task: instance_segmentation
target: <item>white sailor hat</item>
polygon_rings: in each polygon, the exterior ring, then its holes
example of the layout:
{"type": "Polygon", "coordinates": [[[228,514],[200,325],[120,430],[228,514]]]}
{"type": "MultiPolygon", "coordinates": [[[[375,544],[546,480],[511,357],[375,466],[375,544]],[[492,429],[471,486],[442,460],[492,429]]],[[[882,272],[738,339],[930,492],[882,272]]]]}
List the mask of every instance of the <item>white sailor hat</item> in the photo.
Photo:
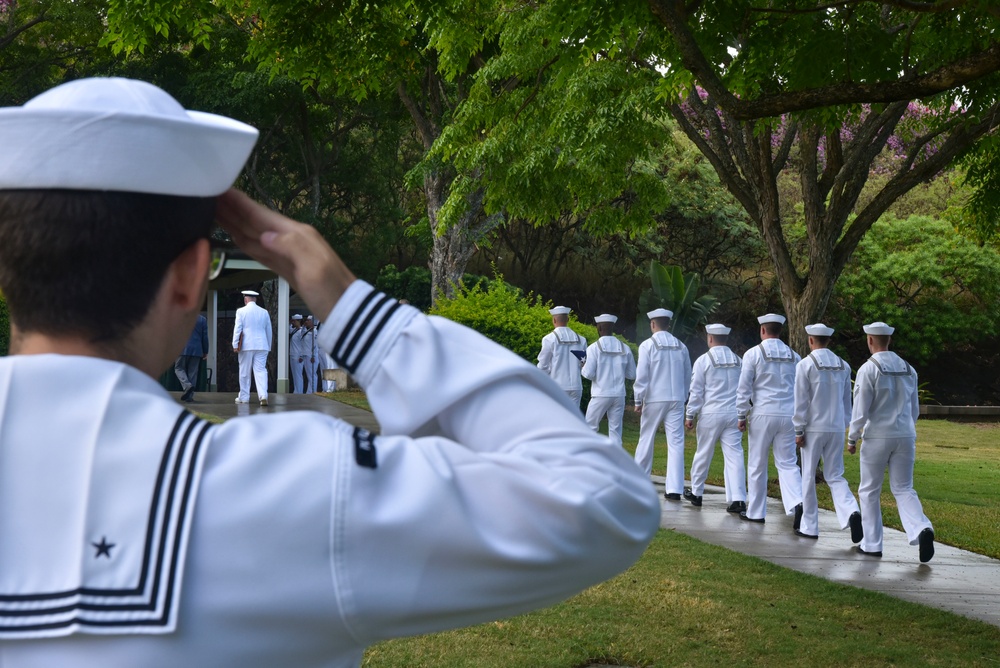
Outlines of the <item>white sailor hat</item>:
{"type": "Polygon", "coordinates": [[[673,312],[664,308],[658,308],[652,311],[647,312],[647,316],[650,320],[657,318],[673,318],[673,312]]]}
{"type": "Polygon", "coordinates": [[[812,336],[832,336],[835,330],[821,323],[814,324],[808,325],[805,328],[806,333],[812,336]]]}
{"type": "Polygon", "coordinates": [[[196,197],[214,197],[223,193],[235,182],[259,135],[255,128],[223,116],[184,109],[172,96],[150,83],[124,78],[85,78],[62,84],[31,99],[21,107],[0,107],[0,190],[21,189],[66,189],[133,192],[196,197]]]}
{"type": "Polygon", "coordinates": [[[573,310],[569,307],[563,306],[557,306],[549,310],[550,315],[568,315],[573,310]]]}
{"type": "Polygon", "coordinates": [[[784,316],[777,314],[770,313],[758,317],[758,321],[760,324],[773,323],[784,324],[786,320],[784,316]]]}
{"type": "Polygon", "coordinates": [[[892,335],[895,329],[883,322],[877,321],[863,327],[864,333],[872,335],[892,335]]]}
{"type": "Polygon", "coordinates": [[[302,320],[303,316],[300,314],[296,314],[290,317],[293,320],[302,320]]]}
{"type": "Polygon", "coordinates": [[[306,318],[306,320],[312,321],[313,320],[313,316],[311,315],[307,315],[306,318]]]}
{"type": "Polygon", "coordinates": [[[729,335],[732,329],[722,324],[710,324],[705,327],[706,333],[714,335],[729,335]]]}
{"type": "Polygon", "coordinates": [[[259,293],[255,291],[251,290],[245,290],[240,293],[244,295],[256,297],[259,296],[259,293]]]}
{"type": "Polygon", "coordinates": [[[616,323],[618,318],[614,315],[608,314],[602,314],[595,317],[595,323],[616,323]]]}

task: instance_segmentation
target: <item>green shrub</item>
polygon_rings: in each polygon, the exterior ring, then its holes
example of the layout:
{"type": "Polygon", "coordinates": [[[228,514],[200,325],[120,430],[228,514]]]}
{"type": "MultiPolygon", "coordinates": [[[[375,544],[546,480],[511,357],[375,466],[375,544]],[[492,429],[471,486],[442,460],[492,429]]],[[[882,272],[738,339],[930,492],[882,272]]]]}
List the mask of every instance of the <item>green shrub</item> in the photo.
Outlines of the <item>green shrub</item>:
{"type": "Polygon", "coordinates": [[[387,264],[381,268],[375,283],[376,288],[390,296],[400,299],[406,299],[410,304],[423,311],[427,310],[431,304],[431,271],[425,267],[417,266],[411,266],[400,272],[394,264],[387,264]]]}

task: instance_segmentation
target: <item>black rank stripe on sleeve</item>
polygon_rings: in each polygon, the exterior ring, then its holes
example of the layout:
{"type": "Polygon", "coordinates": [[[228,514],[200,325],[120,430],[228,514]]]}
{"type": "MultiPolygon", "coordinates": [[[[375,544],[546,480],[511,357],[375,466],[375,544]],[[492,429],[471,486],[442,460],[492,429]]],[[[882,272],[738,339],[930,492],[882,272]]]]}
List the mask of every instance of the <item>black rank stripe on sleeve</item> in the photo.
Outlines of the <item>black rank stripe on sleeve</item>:
{"type": "Polygon", "coordinates": [[[374,469],[377,468],[377,455],[375,445],[375,435],[364,429],[356,427],[353,432],[356,464],[362,467],[374,469]]]}
{"type": "MultiPolygon", "coordinates": [[[[193,513],[197,470],[211,425],[184,410],[178,418],[163,451],[150,503],[142,562],[133,588],[105,589],[88,587],[85,581],[79,588],[66,591],[46,591],[13,594],[0,592],[0,638],[18,638],[65,635],[75,630],[105,633],[163,633],[179,606],[179,579],[184,559],[182,550],[193,513]]],[[[101,554],[109,547],[103,538],[101,544],[96,546],[101,554]]],[[[85,553],[93,556],[92,548],[85,553]]]]}
{"type": "Polygon", "coordinates": [[[397,301],[379,292],[372,290],[365,298],[349,319],[330,354],[337,364],[352,374],[356,372],[367,353],[388,321],[400,306],[397,301]]]}

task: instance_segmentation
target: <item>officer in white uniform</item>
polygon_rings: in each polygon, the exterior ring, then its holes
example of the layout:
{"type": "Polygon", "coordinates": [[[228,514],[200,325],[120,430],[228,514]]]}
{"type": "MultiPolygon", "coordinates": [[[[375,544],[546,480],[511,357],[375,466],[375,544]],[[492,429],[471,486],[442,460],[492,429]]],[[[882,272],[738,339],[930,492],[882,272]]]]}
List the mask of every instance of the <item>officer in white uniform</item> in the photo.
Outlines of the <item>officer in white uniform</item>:
{"type": "Polygon", "coordinates": [[[796,535],[814,539],[818,538],[818,507],[815,472],[821,458],[825,481],[829,487],[841,530],[850,527],[852,543],[861,542],[863,531],[859,506],[844,476],[844,438],[851,416],[851,369],[846,362],[829,349],[830,338],[835,330],[821,323],[805,326],[811,353],[797,364],[795,378],[793,423],[796,443],[801,453],[803,512],[799,529],[795,531],[796,535]]]}
{"type": "Polygon", "coordinates": [[[587,347],[587,339],[568,327],[570,307],[557,306],[549,310],[553,322],[554,330],[543,337],[537,367],[547,374],[579,405],[582,398],[582,383],[580,371],[583,365],[587,347]]]}
{"type": "Polygon", "coordinates": [[[687,347],[668,331],[673,314],[670,310],[659,308],[647,313],[653,335],[640,345],[633,389],[635,410],[640,416],[640,433],[634,459],[649,475],[652,471],[655,438],[662,424],[665,428],[667,444],[665,495],[668,500],[679,500],[684,489],[684,407],[691,380],[691,362],[687,347]]]}
{"type": "Polygon", "coordinates": [[[858,371],[855,382],[853,408],[848,435],[848,450],[853,454],[860,445],[860,481],[858,493],[861,507],[864,537],[857,549],[861,554],[882,557],[883,530],[880,496],[885,473],[888,469],[891,490],[896,501],[899,515],[910,544],[919,546],[919,560],[927,563],[934,555],[934,531],[930,521],[923,512],[922,505],[913,487],[913,473],[915,458],[916,423],[919,413],[917,373],[907,362],[888,349],[894,329],[881,321],[864,326],[871,357],[858,371]]]}
{"type": "Polygon", "coordinates": [[[585,365],[581,371],[582,376],[592,381],[591,396],[586,413],[586,421],[594,431],[598,430],[602,418],[607,415],[610,441],[618,446],[622,446],[622,430],[627,379],[636,379],[636,365],[631,349],[613,335],[613,324],[617,322],[617,315],[601,314],[595,318],[600,339],[587,348],[585,365]]]}
{"type": "Polygon", "coordinates": [[[537,369],[471,330],[400,304],[354,277],[314,228],[296,223],[229,189],[257,139],[255,129],[230,119],[187,111],[155,86],[131,80],[82,78],[0,114],[0,289],[8,300],[14,337],[12,355],[0,360],[0,591],[0,662],[4,667],[359,666],[366,646],[389,637],[425,633],[507,617],[559,601],[624,570],[641,555],[659,526],[660,506],[648,479],[628,455],[591,431],[563,392],[537,369]],[[383,430],[379,437],[318,412],[259,414],[212,426],[187,412],[154,380],[180,351],[206,298],[210,234],[216,219],[246,253],[286,277],[314,312],[328,314],[319,343],[364,387],[383,430]],[[125,265],[134,280],[76,287],[80,276],[117,271],[125,265]],[[61,235],[74,241],[66,248],[33,241],[61,235]],[[80,221],[97,221],[108,234],[96,239],[80,221]],[[67,271],[56,273],[38,259],[53,255],[67,271]],[[92,316],[103,300],[120,319],[92,316]],[[68,317],[79,335],[59,326],[68,317]],[[93,333],[111,333],[94,345],[93,333]]]}
{"type": "Polygon", "coordinates": [[[305,318],[303,330],[301,334],[302,344],[303,362],[306,374],[306,393],[311,394],[316,392],[317,371],[316,373],[318,358],[317,333],[314,327],[313,321],[313,317],[310,315],[305,318]]]}
{"type": "Polygon", "coordinates": [[[705,482],[714,453],[716,442],[720,442],[725,464],[724,472],[727,512],[736,513],[746,512],[746,477],[741,433],[737,426],[736,397],[742,361],[727,345],[731,328],[721,324],[710,324],[705,327],[709,350],[697,359],[693,367],[691,388],[686,410],[685,428],[693,429],[697,420],[697,448],[691,464],[691,486],[692,504],[701,505],[705,482]]]}
{"type": "Polygon", "coordinates": [[[793,427],[795,366],[802,358],[778,338],[786,318],[777,314],[767,314],[759,317],[761,343],[747,351],[743,357],[736,402],[739,431],[748,431],[748,495],[746,512],[740,514],[740,518],[759,523],[765,522],[768,466],[768,456],[773,444],[773,457],[778,472],[781,497],[786,514],[795,516],[794,529],[798,530],[801,517],[801,475],[796,459],[794,431],[793,427]]]}
{"type": "Polygon", "coordinates": [[[272,341],[272,330],[270,317],[267,311],[256,304],[259,293],[251,290],[242,291],[245,306],[237,310],[232,342],[233,350],[238,354],[239,366],[239,394],[235,401],[239,404],[249,403],[251,370],[261,406],[267,406],[268,382],[266,362],[272,341]]]}
{"type": "Polygon", "coordinates": [[[303,393],[303,374],[304,368],[302,348],[302,340],[301,336],[303,329],[302,322],[303,318],[301,314],[296,314],[292,316],[293,323],[289,338],[289,347],[290,369],[292,384],[292,393],[297,394],[303,393]]]}

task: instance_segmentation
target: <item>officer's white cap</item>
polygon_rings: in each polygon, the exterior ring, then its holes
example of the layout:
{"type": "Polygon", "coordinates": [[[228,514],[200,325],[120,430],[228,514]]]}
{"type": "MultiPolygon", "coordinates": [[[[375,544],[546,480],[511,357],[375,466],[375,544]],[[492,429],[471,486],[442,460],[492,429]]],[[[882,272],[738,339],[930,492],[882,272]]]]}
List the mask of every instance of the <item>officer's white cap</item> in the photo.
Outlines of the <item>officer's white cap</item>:
{"type": "Polygon", "coordinates": [[[808,325],[805,328],[806,333],[813,336],[832,336],[835,330],[821,323],[814,324],[808,325]]]}
{"type": "Polygon", "coordinates": [[[31,99],[21,107],[0,107],[0,190],[21,189],[67,189],[134,192],[195,197],[215,197],[226,191],[235,182],[259,135],[255,128],[223,116],[184,109],[172,96],[150,83],[124,78],[85,78],[62,84],[31,99]]]}
{"type": "Polygon", "coordinates": [[[557,306],[549,310],[550,315],[568,315],[573,310],[569,307],[563,306],[557,306]]]}
{"type": "Polygon", "coordinates": [[[722,324],[710,324],[705,327],[706,333],[714,335],[729,335],[732,329],[722,324]]]}
{"type": "Polygon", "coordinates": [[[758,317],[758,321],[760,324],[773,323],[784,324],[786,320],[784,316],[777,314],[770,313],[758,317]]]}
{"type": "Polygon", "coordinates": [[[895,329],[883,322],[877,321],[879,322],[874,322],[868,325],[864,325],[863,329],[866,334],[875,335],[892,335],[895,329]]]}
{"type": "Polygon", "coordinates": [[[647,317],[651,320],[655,318],[673,318],[673,312],[669,310],[662,308],[658,308],[652,311],[647,312],[647,317]]]}
{"type": "Polygon", "coordinates": [[[300,314],[296,314],[291,317],[292,320],[300,320],[304,317],[300,314]]]}
{"type": "Polygon", "coordinates": [[[241,292],[243,295],[256,297],[259,296],[259,293],[255,291],[251,290],[245,290],[241,292]]]}
{"type": "Polygon", "coordinates": [[[313,320],[313,316],[312,315],[308,315],[307,317],[306,315],[306,320],[312,321],[313,320]]]}
{"type": "Polygon", "coordinates": [[[608,314],[602,314],[594,318],[596,323],[616,323],[618,318],[614,315],[608,314]]]}

